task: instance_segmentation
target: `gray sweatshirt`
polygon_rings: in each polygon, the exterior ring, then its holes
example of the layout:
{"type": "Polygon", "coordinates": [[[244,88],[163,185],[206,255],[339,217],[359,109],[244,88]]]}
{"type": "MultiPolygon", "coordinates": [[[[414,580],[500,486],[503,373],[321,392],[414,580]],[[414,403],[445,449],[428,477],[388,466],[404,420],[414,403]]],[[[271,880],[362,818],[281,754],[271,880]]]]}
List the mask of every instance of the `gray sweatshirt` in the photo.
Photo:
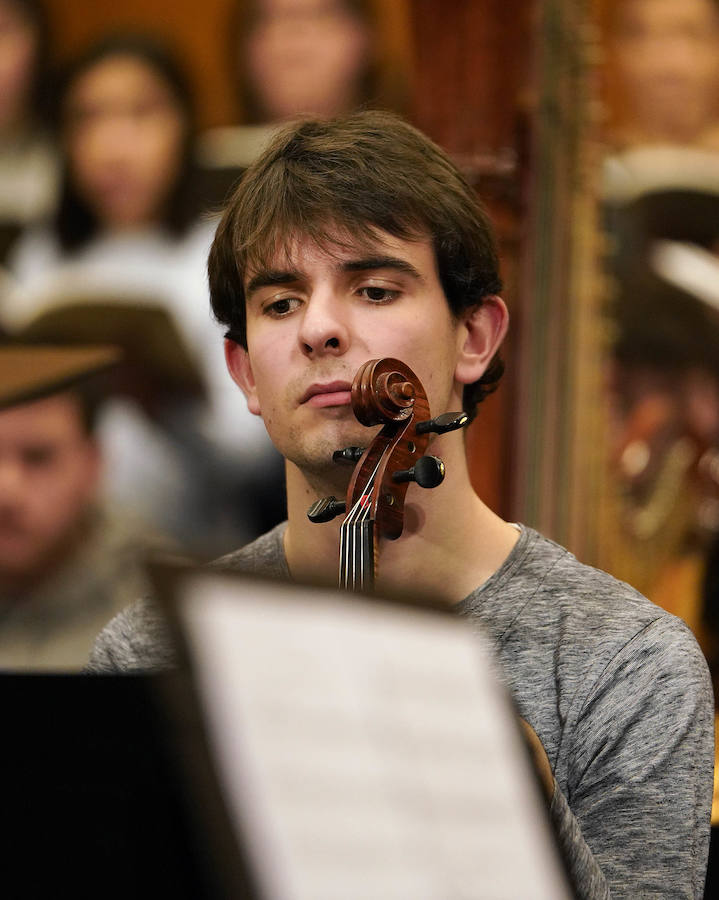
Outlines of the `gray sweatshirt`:
{"type": "MultiPolygon", "coordinates": [[[[702,898],[707,859],[713,766],[713,698],[706,663],[690,631],[681,621],[657,607],[627,585],[598,570],[582,565],[565,549],[526,527],[502,567],[458,606],[493,644],[505,679],[522,716],[532,725],[546,750],[556,781],[550,812],[580,898],[702,898]]],[[[98,638],[87,670],[97,672],[144,670],[172,665],[172,650],[160,616],[151,601],[139,601],[112,620],[98,638]]],[[[250,573],[289,578],[282,544],[282,525],[214,565],[250,573]]]]}

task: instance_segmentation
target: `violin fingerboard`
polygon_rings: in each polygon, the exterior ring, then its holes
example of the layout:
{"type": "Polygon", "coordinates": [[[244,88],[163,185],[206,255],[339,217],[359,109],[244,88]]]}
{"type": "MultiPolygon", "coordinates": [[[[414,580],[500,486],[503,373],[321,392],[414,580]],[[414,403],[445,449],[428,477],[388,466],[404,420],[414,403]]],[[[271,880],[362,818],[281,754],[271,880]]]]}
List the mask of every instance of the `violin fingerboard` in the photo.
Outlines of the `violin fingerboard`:
{"type": "Polygon", "coordinates": [[[374,520],[367,520],[350,527],[342,526],[340,542],[340,570],[339,585],[341,589],[353,591],[372,591],[374,583],[374,557],[375,553],[374,542],[374,520]]]}

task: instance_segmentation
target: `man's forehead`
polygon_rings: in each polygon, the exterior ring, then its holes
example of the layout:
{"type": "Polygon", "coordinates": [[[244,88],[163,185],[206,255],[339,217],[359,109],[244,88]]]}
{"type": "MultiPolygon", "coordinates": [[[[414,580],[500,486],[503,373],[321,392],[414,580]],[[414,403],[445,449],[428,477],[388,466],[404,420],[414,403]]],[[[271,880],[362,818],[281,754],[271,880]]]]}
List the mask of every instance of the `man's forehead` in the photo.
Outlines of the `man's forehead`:
{"type": "Polygon", "coordinates": [[[0,410],[0,435],[25,435],[55,437],[59,434],[83,434],[81,403],[77,396],[68,390],[51,396],[30,401],[0,410]]]}
{"type": "Polygon", "coordinates": [[[311,264],[319,262],[339,268],[348,261],[381,258],[385,256],[404,257],[428,251],[434,261],[434,251],[430,236],[420,235],[410,238],[402,238],[378,229],[373,229],[370,235],[353,235],[346,232],[334,231],[322,239],[304,234],[292,234],[282,241],[277,241],[262,254],[248,263],[244,275],[245,288],[259,272],[274,271],[292,271],[301,272],[311,264]]]}

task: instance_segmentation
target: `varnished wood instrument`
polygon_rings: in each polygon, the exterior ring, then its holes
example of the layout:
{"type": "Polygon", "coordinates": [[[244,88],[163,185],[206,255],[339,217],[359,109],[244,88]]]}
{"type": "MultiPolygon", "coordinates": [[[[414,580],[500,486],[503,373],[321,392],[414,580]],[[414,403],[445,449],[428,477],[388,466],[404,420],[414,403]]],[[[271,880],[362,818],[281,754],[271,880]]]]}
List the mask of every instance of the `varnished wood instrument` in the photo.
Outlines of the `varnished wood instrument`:
{"type": "Polygon", "coordinates": [[[464,412],[446,413],[431,419],[427,397],[419,379],[409,367],[397,359],[385,358],[365,362],[355,375],[351,390],[352,409],[357,419],[366,427],[383,426],[368,448],[350,447],[337,450],[333,456],[335,463],[357,462],[344,501],[329,496],[318,500],[307,510],[310,520],[319,524],[344,514],[340,536],[339,559],[340,587],[350,590],[371,590],[374,584],[380,540],[396,540],[403,532],[405,497],[409,483],[414,482],[424,488],[434,488],[444,480],[445,464],[435,456],[425,455],[431,433],[444,433],[464,426],[469,419],[464,412]]]}

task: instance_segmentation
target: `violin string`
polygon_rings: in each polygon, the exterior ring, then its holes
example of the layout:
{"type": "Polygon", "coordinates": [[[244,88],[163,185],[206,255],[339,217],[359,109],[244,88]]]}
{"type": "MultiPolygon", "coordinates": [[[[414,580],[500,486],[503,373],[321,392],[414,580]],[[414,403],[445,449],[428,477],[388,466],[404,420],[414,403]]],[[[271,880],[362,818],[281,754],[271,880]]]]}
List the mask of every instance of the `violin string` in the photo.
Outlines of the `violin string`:
{"type": "Polygon", "coordinates": [[[356,503],[346,517],[342,526],[344,551],[343,582],[341,585],[345,589],[349,587],[350,555],[350,549],[353,555],[355,551],[354,540],[355,522],[359,508],[356,503]],[[351,534],[351,540],[347,538],[351,534]]]}
{"type": "MultiPolygon", "coordinates": [[[[363,505],[359,512],[360,525],[370,519],[371,506],[367,501],[369,491],[374,488],[374,484],[381,464],[381,458],[377,463],[366,485],[362,496],[358,502],[363,505]]],[[[359,585],[360,589],[365,589],[365,562],[364,543],[362,533],[359,534],[360,544],[359,550],[360,556],[360,581],[359,585]]],[[[356,566],[357,554],[357,546],[353,548],[353,558],[356,566]]],[[[358,530],[354,529],[353,540],[357,543],[358,530]]],[[[356,578],[352,580],[356,583],[356,578]]]]}
{"type": "MultiPolygon", "coordinates": [[[[361,495],[346,516],[341,527],[341,547],[340,551],[341,561],[345,565],[341,565],[340,586],[346,590],[349,586],[349,556],[350,550],[347,539],[347,533],[351,526],[352,585],[356,588],[357,576],[357,526],[360,525],[370,517],[370,505],[365,499],[373,488],[375,480],[381,464],[381,457],[367,480],[361,495]]],[[[362,547],[360,543],[361,562],[359,587],[363,589],[365,584],[364,565],[364,556],[361,552],[362,547]]]]}

